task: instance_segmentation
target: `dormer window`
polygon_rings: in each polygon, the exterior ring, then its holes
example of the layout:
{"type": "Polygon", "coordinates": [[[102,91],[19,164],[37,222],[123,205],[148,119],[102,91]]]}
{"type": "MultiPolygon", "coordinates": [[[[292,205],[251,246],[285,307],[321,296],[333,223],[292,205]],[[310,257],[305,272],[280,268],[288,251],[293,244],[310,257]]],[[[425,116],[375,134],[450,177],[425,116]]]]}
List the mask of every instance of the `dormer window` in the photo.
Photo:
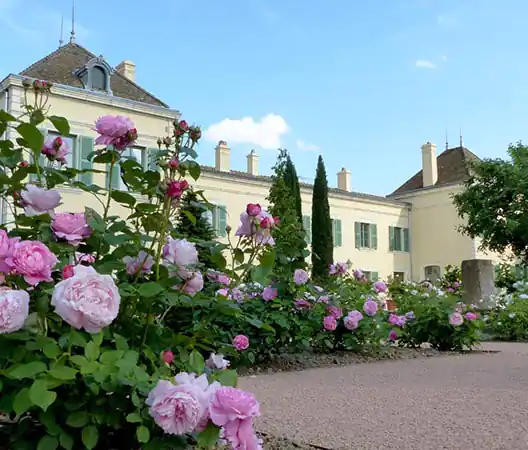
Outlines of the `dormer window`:
{"type": "Polygon", "coordinates": [[[74,74],[80,78],[83,84],[85,89],[90,90],[108,93],[108,94],[112,94],[110,86],[110,77],[113,72],[113,70],[101,55],[100,56],[91,60],[82,67],[76,70],[74,74]]]}

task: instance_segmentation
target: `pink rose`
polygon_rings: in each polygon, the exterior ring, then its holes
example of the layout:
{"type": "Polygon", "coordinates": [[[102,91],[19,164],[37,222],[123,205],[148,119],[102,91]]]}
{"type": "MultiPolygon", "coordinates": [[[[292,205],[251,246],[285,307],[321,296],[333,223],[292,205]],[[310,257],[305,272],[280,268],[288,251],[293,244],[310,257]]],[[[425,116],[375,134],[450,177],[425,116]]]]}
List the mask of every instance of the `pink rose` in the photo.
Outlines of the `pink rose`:
{"type": "Polygon", "coordinates": [[[84,329],[90,333],[96,333],[111,324],[118,315],[120,303],[120,295],[117,287],[111,275],[99,275],[94,268],[90,266],[77,265],[74,269],[74,276],[57,283],[52,296],[51,305],[55,307],[55,311],[63,320],[76,329],[84,329]]]}
{"type": "Polygon", "coordinates": [[[246,210],[247,214],[250,216],[256,217],[257,216],[261,213],[262,209],[259,203],[256,204],[248,203],[246,210]]]}
{"type": "Polygon", "coordinates": [[[220,296],[228,298],[227,297],[229,296],[229,292],[228,289],[224,288],[222,288],[218,290],[217,289],[216,294],[220,296]]]}
{"type": "Polygon", "coordinates": [[[390,339],[388,340],[393,342],[397,340],[397,332],[393,329],[391,329],[388,337],[390,339]]]}
{"type": "Polygon", "coordinates": [[[187,181],[185,180],[178,181],[176,180],[170,180],[168,184],[167,195],[167,196],[172,198],[179,199],[181,198],[184,192],[188,187],[189,185],[187,181]]]}
{"type": "Polygon", "coordinates": [[[374,285],[374,289],[379,293],[386,293],[388,290],[387,285],[382,281],[377,281],[374,285]]]}
{"type": "Polygon", "coordinates": [[[194,265],[198,263],[198,253],[194,244],[191,243],[185,239],[174,239],[169,237],[168,243],[163,247],[163,257],[165,262],[171,264],[179,266],[180,269],[190,265],[194,265]]]}
{"type": "Polygon", "coordinates": [[[359,326],[359,321],[355,320],[355,318],[349,315],[344,318],[344,326],[349,330],[353,330],[358,328],[359,326]]]}
{"type": "Polygon", "coordinates": [[[457,327],[462,325],[464,320],[463,316],[459,312],[455,312],[449,316],[449,323],[453,326],[457,327]]]}
{"type": "Polygon", "coordinates": [[[171,364],[174,360],[174,353],[171,351],[167,350],[167,351],[162,352],[162,358],[163,362],[167,364],[171,364]]]}
{"type": "Polygon", "coordinates": [[[197,293],[203,289],[204,283],[202,274],[198,271],[194,271],[196,272],[191,272],[185,281],[183,287],[183,292],[193,297],[197,293]]]}
{"type": "Polygon", "coordinates": [[[270,286],[270,287],[265,287],[262,293],[262,299],[266,301],[270,301],[276,299],[278,296],[278,291],[277,289],[270,286]]]}
{"type": "Polygon", "coordinates": [[[477,319],[477,314],[474,314],[476,313],[470,311],[465,314],[465,318],[470,321],[473,321],[477,319]]]}
{"type": "Polygon", "coordinates": [[[377,312],[378,308],[378,303],[373,300],[369,298],[364,304],[363,307],[364,312],[369,316],[375,316],[377,312]]]}
{"type": "Polygon", "coordinates": [[[46,156],[49,160],[53,161],[57,161],[62,164],[66,164],[66,156],[71,153],[71,149],[66,142],[59,136],[57,137],[49,136],[43,146],[41,153],[46,156]]]}
{"type": "Polygon", "coordinates": [[[95,129],[100,135],[95,140],[96,145],[113,146],[116,150],[121,151],[133,144],[137,138],[137,131],[134,127],[134,125],[128,117],[107,115],[99,118],[95,124],[95,129]]]}
{"type": "Polygon", "coordinates": [[[206,362],[206,366],[212,369],[213,369],[223,370],[230,366],[230,362],[221,354],[219,354],[211,353],[207,361],[206,362]]]}
{"type": "Polygon", "coordinates": [[[150,273],[153,265],[154,261],[153,257],[144,251],[140,251],[136,257],[126,256],[123,259],[123,261],[126,265],[126,270],[129,275],[133,275],[144,274],[150,273]]]}
{"type": "Polygon", "coordinates": [[[298,285],[303,285],[307,283],[309,279],[309,275],[308,274],[305,270],[301,269],[296,269],[294,272],[293,279],[295,284],[298,285]]]}
{"type": "Polygon", "coordinates": [[[58,262],[56,255],[52,253],[46,245],[38,241],[21,241],[14,244],[12,256],[7,258],[6,262],[16,274],[23,275],[25,281],[32,286],[44,281],[53,281],[51,276],[52,270],[58,262]]]}
{"type": "Polygon", "coordinates": [[[75,252],[75,259],[77,264],[93,264],[96,260],[94,256],[92,255],[79,252],[75,252]]]}
{"type": "Polygon", "coordinates": [[[312,306],[310,302],[308,300],[304,299],[299,299],[295,300],[295,306],[300,309],[306,309],[311,307],[312,306]]]}
{"type": "Polygon", "coordinates": [[[19,290],[15,290],[5,287],[0,287],[0,334],[15,332],[23,327],[29,313],[29,305],[30,299],[29,294],[25,291],[19,290]]]}
{"type": "Polygon", "coordinates": [[[343,312],[341,308],[336,306],[329,306],[328,305],[327,310],[330,316],[334,317],[336,319],[340,319],[342,316],[343,318],[343,312]]]}
{"type": "Polygon", "coordinates": [[[5,273],[10,273],[11,267],[6,263],[7,259],[11,257],[14,251],[14,246],[21,239],[18,237],[10,238],[5,230],[0,230],[0,272],[5,273]]]}
{"type": "Polygon", "coordinates": [[[56,213],[52,221],[51,228],[57,238],[66,240],[70,245],[77,245],[84,239],[90,236],[92,232],[91,228],[87,225],[84,213],[69,213],[56,213]]]}
{"type": "Polygon", "coordinates": [[[228,285],[230,284],[230,279],[227,275],[223,274],[219,274],[217,277],[216,281],[221,284],[228,285]]]}
{"type": "Polygon", "coordinates": [[[72,278],[70,277],[74,276],[75,271],[74,270],[74,265],[70,264],[64,267],[62,273],[62,278],[65,279],[72,278]]]}
{"type": "Polygon", "coordinates": [[[231,387],[222,387],[217,389],[209,407],[210,416],[213,423],[218,426],[223,428],[224,432],[224,437],[231,445],[233,449],[242,450],[257,450],[261,449],[259,442],[253,427],[253,419],[260,415],[260,410],[259,403],[253,395],[245,391],[231,387]]]}
{"type": "Polygon", "coordinates": [[[329,331],[333,331],[336,330],[337,326],[337,321],[335,317],[330,315],[331,316],[328,316],[324,317],[323,321],[323,325],[325,329],[329,331]]]}
{"type": "Polygon", "coordinates": [[[261,228],[257,228],[256,224],[259,223],[266,218],[273,218],[267,211],[262,210],[258,216],[250,216],[245,210],[240,216],[240,224],[235,234],[236,236],[254,238],[258,244],[274,246],[275,242],[270,232],[270,229],[261,228]]]}
{"type": "Polygon", "coordinates": [[[233,340],[233,344],[234,348],[238,351],[242,351],[247,349],[249,346],[249,339],[247,336],[243,335],[237,335],[233,340]]]}
{"type": "Polygon", "coordinates": [[[61,204],[61,196],[59,192],[53,189],[49,190],[30,184],[29,183],[21,193],[21,203],[24,208],[25,215],[31,217],[41,215],[47,213],[51,215],[54,209],[61,204]]]}

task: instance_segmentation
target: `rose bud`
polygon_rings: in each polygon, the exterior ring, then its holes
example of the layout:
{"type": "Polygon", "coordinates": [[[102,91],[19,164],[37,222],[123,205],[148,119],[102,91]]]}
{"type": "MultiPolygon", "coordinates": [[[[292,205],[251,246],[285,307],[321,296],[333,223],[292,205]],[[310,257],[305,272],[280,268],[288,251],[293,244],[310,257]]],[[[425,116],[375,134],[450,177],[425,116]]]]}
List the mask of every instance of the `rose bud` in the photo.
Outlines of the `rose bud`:
{"type": "Polygon", "coordinates": [[[258,203],[256,204],[249,203],[247,206],[246,211],[249,216],[255,217],[259,215],[261,213],[262,209],[260,205],[258,203]]]}
{"type": "Polygon", "coordinates": [[[162,360],[167,364],[171,364],[174,360],[174,353],[169,350],[167,350],[162,352],[162,360]]]}

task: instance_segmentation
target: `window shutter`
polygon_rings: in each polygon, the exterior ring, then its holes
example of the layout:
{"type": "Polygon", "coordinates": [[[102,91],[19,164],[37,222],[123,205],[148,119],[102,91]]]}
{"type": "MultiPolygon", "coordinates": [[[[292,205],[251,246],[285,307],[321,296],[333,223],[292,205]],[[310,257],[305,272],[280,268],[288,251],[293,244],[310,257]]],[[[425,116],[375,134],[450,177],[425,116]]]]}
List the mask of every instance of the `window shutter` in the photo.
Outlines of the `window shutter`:
{"type": "Polygon", "coordinates": [[[408,228],[404,228],[403,231],[403,251],[408,252],[410,251],[410,239],[409,230],[408,228]]]}
{"type": "MultiPolygon", "coordinates": [[[[75,147],[78,153],[78,157],[74,154],[74,163],[76,158],[78,158],[79,164],[79,169],[83,170],[92,169],[92,163],[90,159],[88,159],[91,152],[93,152],[93,138],[85,136],[78,136],[75,147]]],[[[91,172],[79,174],[79,181],[87,185],[91,185],[93,181],[93,175],[91,172]]]]}
{"type": "Polygon", "coordinates": [[[389,226],[389,251],[394,251],[395,249],[395,228],[391,226],[389,226]]]}
{"type": "Polygon", "coordinates": [[[379,248],[378,247],[377,230],[377,225],[375,224],[371,224],[370,227],[370,248],[375,249],[379,248]]]}
{"type": "Polygon", "coordinates": [[[355,230],[355,248],[359,249],[360,247],[361,249],[361,225],[359,222],[355,222],[354,224],[355,230]]]}
{"type": "Polygon", "coordinates": [[[222,237],[226,237],[227,215],[226,206],[219,206],[221,205],[214,207],[217,212],[218,222],[217,221],[218,227],[217,234],[222,237]]]}
{"type": "Polygon", "coordinates": [[[107,164],[107,171],[106,184],[105,188],[108,188],[108,181],[110,176],[111,178],[111,186],[113,190],[120,190],[121,186],[121,172],[119,163],[115,163],[113,167],[113,171],[110,175],[110,164],[107,164]]]}
{"type": "Polygon", "coordinates": [[[342,245],[342,227],[341,220],[336,218],[333,222],[334,228],[334,246],[337,247],[341,247],[342,245]]]}
{"type": "Polygon", "coordinates": [[[148,170],[154,171],[158,171],[159,170],[158,165],[157,156],[160,150],[157,148],[149,148],[148,151],[148,162],[147,166],[148,170]]]}
{"type": "Polygon", "coordinates": [[[311,243],[311,217],[309,216],[303,216],[303,228],[306,234],[305,237],[306,242],[309,244],[311,243]]]}
{"type": "Polygon", "coordinates": [[[379,280],[379,276],[378,272],[373,272],[375,271],[371,272],[371,281],[377,281],[379,280]]]}

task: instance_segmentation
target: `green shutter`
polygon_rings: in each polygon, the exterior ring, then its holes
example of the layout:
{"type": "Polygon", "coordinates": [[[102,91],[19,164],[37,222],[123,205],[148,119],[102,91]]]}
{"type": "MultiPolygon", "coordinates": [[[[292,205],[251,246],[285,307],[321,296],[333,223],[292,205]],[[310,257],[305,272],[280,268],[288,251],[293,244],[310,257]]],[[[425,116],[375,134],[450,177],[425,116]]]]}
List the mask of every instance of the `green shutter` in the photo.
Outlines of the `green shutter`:
{"type": "Polygon", "coordinates": [[[361,249],[361,226],[360,222],[356,222],[354,223],[355,233],[355,248],[359,249],[360,247],[361,249]]]}
{"type": "Polygon", "coordinates": [[[389,251],[391,251],[391,252],[395,250],[395,228],[391,226],[389,226],[389,251]]]}
{"type": "Polygon", "coordinates": [[[217,214],[218,222],[217,220],[218,227],[217,232],[218,236],[222,237],[226,237],[227,216],[226,206],[220,205],[215,207],[217,214]]]}
{"type": "Polygon", "coordinates": [[[309,245],[311,242],[311,217],[309,216],[303,216],[303,228],[306,234],[305,235],[305,240],[309,245]]]}
{"type": "Polygon", "coordinates": [[[377,225],[375,224],[370,224],[370,248],[375,249],[379,248],[378,247],[377,232],[377,225]]]}
{"type": "Polygon", "coordinates": [[[342,245],[342,227],[341,220],[339,219],[335,219],[334,221],[333,219],[334,241],[334,246],[337,247],[341,247],[342,245]]]}
{"type": "MultiPolygon", "coordinates": [[[[93,138],[85,136],[78,136],[75,143],[75,151],[78,153],[79,169],[83,170],[92,169],[92,163],[89,157],[93,150],[93,138]]],[[[87,185],[91,185],[93,181],[93,172],[88,172],[79,175],[79,181],[87,185]]],[[[74,165],[77,155],[74,155],[74,165]]]]}
{"type": "Polygon", "coordinates": [[[403,231],[403,251],[405,252],[409,252],[410,250],[410,239],[409,230],[408,228],[404,228],[403,231]]]}
{"type": "Polygon", "coordinates": [[[379,276],[378,272],[373,272],[375,271],[371,272],[371,281],[377,281],[379,280],[379,276]]]}
{"type": "Polygon", "coordinates": [[[120,186],[121,172],[119,163],[115,163],[113,167],[113,171],[110,175],[110,164],[107,164],[107,170],[106,183],[105,188],[108,189],[108,181],[110,176],[111,178],[111,186],[113,190],[119,190],[120,186]]]}
{"type": "Polygon", "coordinates": [[[158,166],[157,155],[160,150],[158,149],[160,148],[150,148],[147,150],[148,156],[148,165],[147,163],[148,170],[154,171],[158,171],[158,166]]]}

